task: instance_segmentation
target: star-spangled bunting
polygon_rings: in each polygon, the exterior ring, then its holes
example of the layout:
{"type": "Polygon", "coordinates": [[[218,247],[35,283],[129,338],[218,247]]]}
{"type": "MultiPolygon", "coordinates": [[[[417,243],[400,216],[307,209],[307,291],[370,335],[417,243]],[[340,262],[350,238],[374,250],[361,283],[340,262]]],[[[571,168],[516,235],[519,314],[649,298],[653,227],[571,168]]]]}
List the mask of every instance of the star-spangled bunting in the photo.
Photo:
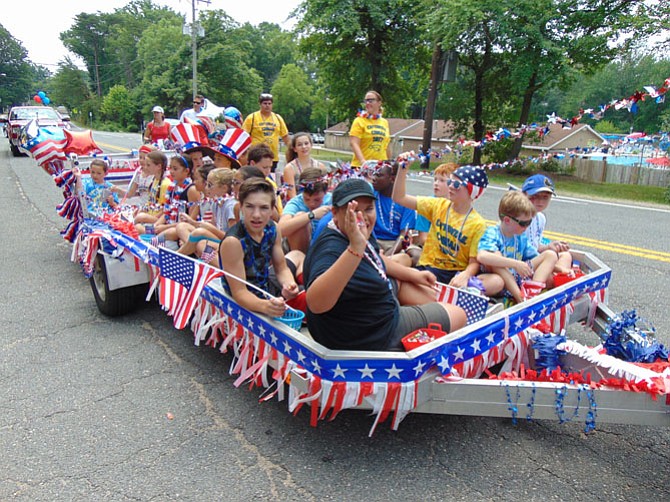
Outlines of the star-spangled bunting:
{"type": "Polygon", "coordinates": [[[173,317],[174,326],[178,329],[183,329],[187,323],[198,299],[204,287],[212,280],[222,276],[223,272],[203,263],[160,247],[159,253],[161,277],[160,282],[160,302],[173,317]]]}

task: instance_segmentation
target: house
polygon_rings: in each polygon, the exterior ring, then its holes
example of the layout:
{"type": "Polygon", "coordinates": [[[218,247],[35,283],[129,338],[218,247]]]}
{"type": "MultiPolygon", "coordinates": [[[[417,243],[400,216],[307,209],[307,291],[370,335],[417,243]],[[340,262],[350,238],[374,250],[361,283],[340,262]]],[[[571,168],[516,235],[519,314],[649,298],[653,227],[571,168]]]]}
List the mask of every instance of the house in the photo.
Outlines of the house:
{"type": "Polygon", "coordinates": [[[525,136],[520,156],[535,156],[541,153],[562,152],[569,150],[597,147],[599,147],[606,139],[587,124],[579,124],[569,128],[564,128],[559,124],[550,124],[548,133],[543,136],[539,141],[536,136],[525,136]],[[534,137],[535,141],[530,139],[534,137]]]}
{"type": "MultiPolygon", "coordinates": [[[[421,148],[423,140],[424,119],[409,119],[387,118],[391,137],[391,149],[393,158],[402,152],[414,150],[418,152],[421,148]]],[[[330,149],[351,152],[349,137],[350,122],[345,120],[325,130],[325,147],[330,149]]],[[[454,142],[452,121],[434,120],[433,125],[431,146],[433,151],[442,150],[454,142]]]]}

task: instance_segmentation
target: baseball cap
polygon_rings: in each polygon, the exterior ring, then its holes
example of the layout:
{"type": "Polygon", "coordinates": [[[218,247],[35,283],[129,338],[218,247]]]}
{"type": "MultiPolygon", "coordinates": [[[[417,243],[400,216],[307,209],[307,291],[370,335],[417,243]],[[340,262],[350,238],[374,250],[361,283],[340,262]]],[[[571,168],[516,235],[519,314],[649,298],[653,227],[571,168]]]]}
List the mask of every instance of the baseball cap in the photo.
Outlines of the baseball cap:
{"type": "Polygon", "coordinates": [[[536,174],[527,178],[524,182],[522,187],[522,191],[528,195],[534,195],[540,192],[548,192],[554,195],[556,195],[554,184],[552,180],[546,176],[541,174],[536,174]]]}
{"type": "Polygon", "coordinates": [[[352,178],[343,181],[334,189],[332,196],[332,205],[335,207],[341,207],[358,197],[365,196],[376,200],[377,199],[371,186],[367,181],[359,178],[352,178]]]}
{"type": "Polygon", "coordinates": [[[152,112],[155,112],[164,113],[164,109],[160,106],[154,106],[152,110],[152,112]]]}

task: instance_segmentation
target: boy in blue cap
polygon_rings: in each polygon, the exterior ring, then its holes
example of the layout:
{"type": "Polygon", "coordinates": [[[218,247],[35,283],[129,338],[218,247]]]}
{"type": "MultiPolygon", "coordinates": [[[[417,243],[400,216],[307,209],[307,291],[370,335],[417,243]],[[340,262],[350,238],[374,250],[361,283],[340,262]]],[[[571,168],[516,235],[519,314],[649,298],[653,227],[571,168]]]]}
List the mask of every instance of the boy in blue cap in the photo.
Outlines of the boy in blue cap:
{"type": "MultiPolygon", "coordinates": [[[[536,210],[536,214],[531,223],[525,232],[528,238],[529,243],[535,247],[540,253],[548,249],[556,253],[558,259],[553,272],[562,273],[570,273],[572,265],[572,256],[569,251],[569,246],[566,242],[560,241],[555,241],[549,242],[543,238],[543,234],[546,224],[546,217],[543,212],[548,206],[552,197],[556,195],[554,184],[550,178],[542,174],[536,174],[527,178],[522,185],[522,191],[530,200],[536,210]]],[[[552,286],[550,277],[548,281],[548,286],[552,286]]]]}

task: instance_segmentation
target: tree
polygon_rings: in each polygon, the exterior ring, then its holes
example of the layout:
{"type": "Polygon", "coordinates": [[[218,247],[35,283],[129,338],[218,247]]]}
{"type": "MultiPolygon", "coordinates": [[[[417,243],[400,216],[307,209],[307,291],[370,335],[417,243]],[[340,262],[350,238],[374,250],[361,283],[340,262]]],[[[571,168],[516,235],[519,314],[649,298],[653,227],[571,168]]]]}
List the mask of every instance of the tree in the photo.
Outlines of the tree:
{"type": "Polygon", "coordinates": [[[135,106],[132,100],[131,95],[127,88],[121,85],[114,85],[103,99],[100,110],[103,119],[127,126],[134,125],[135,106]]]}
{"type": "Polygon", "coordinates": [[[35,76],[33,68],[29,62],[27,52],[20,42],[13,37],[1,24],[0,27],[0,107],[8,107],[14,104],[20,104],[29,100],[34,86],[34,78],[35,76]]]}
{"type": "Polygon", "coordinates": [[[285,120],[289,129],[299,131],[306,131],[310,129],[310,109],[314,99],[313,90],[304,71],[294,64],[288,64],[283,66],[277,79],[272,87],[272,92],[276,97],[276,111],[280,113],[285,120]]]}
{"type": "Polygon", "coordinates": [[[318,78],[324,82],[335,113],[341,116],[351,116],[367,90],[374,89],[384,96],[386,116],[404,116],[410,104],[420,96],[420,90],[412,86],[416,79],[408,78],[408,74],[418,73],[422,75],[422,83],[427,81],[431,47],[422,40],[423,32],[416,16],[419,0],[351,0],[336,2],[329,0],[305,0],[293,15],[299,18],[296,30],[302,38],[300,46],[307,56],[314,60],[318,73],[318,78]]]}
{"type": "Polygon", "coordinates": [[[88,86],[88,76],[87,72],[80,70],[67,56],[65,60],[60,62],[57,71],[49,81],[49,85],[52,102],[63,105],[70,109],[70,111],[80,109],[84,102],[90,98],[90,92],[88,86]]]}

